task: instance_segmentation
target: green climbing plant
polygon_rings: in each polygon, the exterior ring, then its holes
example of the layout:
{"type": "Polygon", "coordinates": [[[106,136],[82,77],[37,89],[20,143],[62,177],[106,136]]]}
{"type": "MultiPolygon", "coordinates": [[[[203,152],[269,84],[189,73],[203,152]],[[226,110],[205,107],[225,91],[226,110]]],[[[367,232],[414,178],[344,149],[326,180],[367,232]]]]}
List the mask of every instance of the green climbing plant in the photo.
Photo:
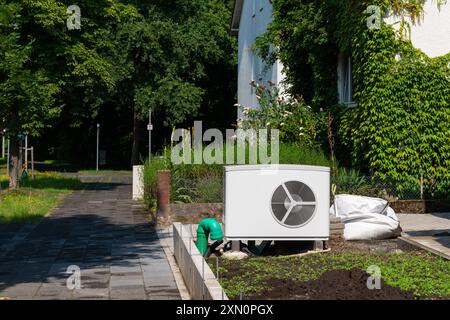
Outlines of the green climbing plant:
{"type": "MultiPolygon", "coordinates": [[[[350,163],[367,174],[373,175],[379,179],[402,185],[418,185],[421,174],[430,195],[442,193],[450,178],[450,53],[441,57],[431,58],[413,46],[407,32],[412,24],[419,23],[423,17],[424,0],[344,0],[340,1],[324,0],[312,1],[274,0],[274,19],[266,33],[255,42],[260,54],[268,60],[280,59],[284,65],[289,89],[292,95],[301,94],[317,113],[321,108],[334,113],[337,148],[337,155],[341,163],[350,163]],[[353,99],[357,105],[356,109],[338,106],[337,73],[338,54],[350,56],[352,60],[353,99]],[[376,6],[380,13],[379,27],[369,29],[370,6],[376,6]],[[388,24],[383,21],[387,16],[396,17],[398,23],[388,24]]],[[[446,2],[438,0],[434,3],[441,7],[446,2]]]]}

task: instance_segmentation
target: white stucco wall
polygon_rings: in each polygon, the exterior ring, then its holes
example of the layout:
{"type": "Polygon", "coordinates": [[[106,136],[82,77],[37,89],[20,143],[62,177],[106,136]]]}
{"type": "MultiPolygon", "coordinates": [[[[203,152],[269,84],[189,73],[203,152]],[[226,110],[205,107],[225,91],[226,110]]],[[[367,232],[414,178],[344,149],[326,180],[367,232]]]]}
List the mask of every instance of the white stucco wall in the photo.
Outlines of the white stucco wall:
{"type": "MultiPolygon", "coordinates": [[[[450,52],[450,1],[440,7],[440,11],[437,6],[436,1],[428,0],[424,7],[424,19],[418,24],[411,27],[411,40],[413,45],[425,52],[428,56],[433,57],[444,55],[450,52]]],[[[390,18],[385,20],[390,23],[394,22],[396,18],[390,18]]]]}
{"type": "MultiPolygon", "coordinates": [[[[238,103],[247,107],[256,108],[259,106],[258,100],[256,99],[255,90],[249,85],[253,80],[261,84],[267,84],[268,80],[278,84],[282,79],[282,66],[280,62],[275,63],[264,72],[265,66],[264,62],[254,53],[252,49],[256,38],[261,35],[266,31],[267,25],[272,21],[272,7],[269,0],[244,0],[243,8],[240,22],[238,40],[239,45],[238,58],[238,103]]],[[[237,117],[241,117],[240,112],[237,117]]]]}
{"type": "MultiPolygon", "coordinates": [[[[265,65],[261,60],[252,50],[253,45],[256,37],[262,34],[266,31],[267,25],[272,21],[272,6],[269,0],[244,0],[240,22],[238,40],[239,47],[238,52],[238,103],[247,107],[258,108],[259,104],[254,91],[250,84],[253,81],[267,84],[268,79],[278,84],[284,80],[284,76],[282,71],[283,67],[279,61],[269,68],[266,73],[260,74],[265,65]]],[[[420,49],[431,57],[439,56],[450,52],[450,0],[438,10],[438,8],[435,1],[429,0],[424,7],[425,14],[423,19],[420,24],[411,27],[411,40],[414,46],[420,49]]],[[[385,20],[388,24],[399,20],[394,17],[385,20]]],[[[241,118],[240,111],[237,118],[241,118]]]]}

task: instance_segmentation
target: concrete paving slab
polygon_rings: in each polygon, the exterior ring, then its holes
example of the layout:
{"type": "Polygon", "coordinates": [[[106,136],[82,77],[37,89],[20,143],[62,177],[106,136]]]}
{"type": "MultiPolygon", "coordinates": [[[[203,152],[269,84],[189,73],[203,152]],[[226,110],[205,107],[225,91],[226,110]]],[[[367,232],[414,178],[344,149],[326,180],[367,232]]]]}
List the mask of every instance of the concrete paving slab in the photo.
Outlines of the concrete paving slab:
{"type": "Polygon", "coordinates": [[[398,214],[403,231],[402,236],[404,238],[411,244],[450,260],[450,213],[435,213],[431,214],[398,214]]]}
{"type": "Polygon", "coordinates": [[[156,234],[156,230],[149,225],[149,218],[142,204],[131,200],[131,176],[126,174],[114,175],[105,175],[80,175],[81,180],[89,182],[84,190],[77,191],[67,196],[62,203],[52,214],[33,226],[25,224],[8,226],[0,225],[0,240],[15,239],[6,251],[0,251],[0,297],[8,293],[19,299],[148,299],[147,293],[155,289],[156,284],[161,284],[166,290],[158,293],[161,298],[165,296],[169,299],[180,299],[179,293],[173,288],[174,278],[156,234]],[[70,265],[80,266],[82,290],[68,290],[66,286],[67,279],[73,275],[65,273],[70,265]],[[160,278],[155,280],[155,275],[160,278]]]}

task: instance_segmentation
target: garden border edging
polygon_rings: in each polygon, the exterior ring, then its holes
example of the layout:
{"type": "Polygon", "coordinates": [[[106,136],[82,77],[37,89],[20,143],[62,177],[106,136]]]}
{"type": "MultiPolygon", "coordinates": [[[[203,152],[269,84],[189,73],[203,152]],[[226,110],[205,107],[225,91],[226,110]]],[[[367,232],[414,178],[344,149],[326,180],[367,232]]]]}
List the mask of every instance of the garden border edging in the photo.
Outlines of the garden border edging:
{"type": "Polygon", "coordinates": [[[229,300],[223,289],[205,260],[198,250],[193,240],[189,230],[182,223],[173,223],[173,230],[174,255],[187,287],[193,300],[229,300]]]}

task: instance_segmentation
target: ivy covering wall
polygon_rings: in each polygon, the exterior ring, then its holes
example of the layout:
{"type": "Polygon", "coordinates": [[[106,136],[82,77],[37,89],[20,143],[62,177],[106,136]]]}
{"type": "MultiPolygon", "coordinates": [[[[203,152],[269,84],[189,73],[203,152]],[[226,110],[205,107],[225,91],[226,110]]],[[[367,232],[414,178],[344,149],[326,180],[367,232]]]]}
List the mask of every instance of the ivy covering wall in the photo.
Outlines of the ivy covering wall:
{"type": "Polygon", "coordinates": [[[291,86],[291,93],[300,94],[317,110],[321,108],[335,113],[338,140],[342,150],[349,150],[353,165],[384,180],[400,184],[417,181],[422,173],[427,185],[434,190],[449,188],[443,181],[450,181],[450,54],[432,59],[419,50],[414,48],[405,33],[408,29],[405,20],[397,25],[400,29],[384,23],[378,28],[369,28],[367,21],[371,14],[366,11],[369,5],[377,5],[382,13],[394,11],[400,18],[408,16],[417,21],[421,18],[424,1],[402,0],[322,0],[318,1],[274,0],[274,20],[265,36],[257,40],[257,45],[268,59],[280,58],[286,68],[287,81],[291,86]],[[357,104],[356,108],[337,107],[337,59],[339,52],[352,56],[353,72],[354,100],[357,104]],[[277,49],[270,56],[268,48],[271,42],[277,49]]]}

